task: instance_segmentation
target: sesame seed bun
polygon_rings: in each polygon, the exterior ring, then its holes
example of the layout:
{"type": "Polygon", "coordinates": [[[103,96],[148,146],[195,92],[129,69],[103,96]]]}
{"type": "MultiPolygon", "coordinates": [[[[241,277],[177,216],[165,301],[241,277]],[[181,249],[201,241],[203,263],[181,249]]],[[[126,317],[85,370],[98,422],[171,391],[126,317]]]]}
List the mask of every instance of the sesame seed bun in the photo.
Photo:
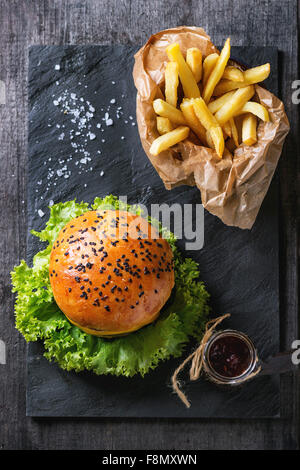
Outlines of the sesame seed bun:
{"type": "Polygon", "coordinates": [[[142,217],[125,211],[104,210],[102,211],[90,211],[72,220],[61,230],[57,239],[53,245],[50,258],[49,272],[51,285],[56,303],[71,322],[89,334],[100,336],[114,336],[128,334],[154,321],[171,294],[174,283],[173,256],[170,246],[167,241],[161,238],[157,230],[142,217]]]}

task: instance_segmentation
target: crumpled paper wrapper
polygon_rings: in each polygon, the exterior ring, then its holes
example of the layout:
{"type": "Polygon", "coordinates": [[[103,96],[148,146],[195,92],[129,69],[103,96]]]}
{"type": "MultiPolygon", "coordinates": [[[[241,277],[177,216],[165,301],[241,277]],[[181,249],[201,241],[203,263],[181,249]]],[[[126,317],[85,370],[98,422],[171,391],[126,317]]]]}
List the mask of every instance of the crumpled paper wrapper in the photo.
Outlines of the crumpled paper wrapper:
{"type": "Polygon", "coordinates": [[[152,141],[159,136],[156,126],[156,116],[152,103],[157,98],[163,98],[165,66],[168,60],[165,50],[170,43],[178,42],[184,55],[189,47],[199,47],[204,57],[218,51],[202,28],[184,26],[162,31],[150,37],[149,41],[136,53],[133,76],[137,92],[137,105],[136,110],[139,133],[144,150],[168,190],[183,184],[198,187],[201,193],[201,197],[204,208],[221,219],[225,224],[247,229],[252,227],[269,186],[281,153],[284,140],[289,130],[289,124],[282,102],[267,90],[257,85],[255,99],[269,110],[270,122],[259,121],[257,133],[258,139],[256,144],[252,146],[240,145],[232,154],[226,150],[221,161],[212,149],[200,146],[194,138],[192,132],[186,140],[156,156],[152,156],[149,151],[152,141]]]}

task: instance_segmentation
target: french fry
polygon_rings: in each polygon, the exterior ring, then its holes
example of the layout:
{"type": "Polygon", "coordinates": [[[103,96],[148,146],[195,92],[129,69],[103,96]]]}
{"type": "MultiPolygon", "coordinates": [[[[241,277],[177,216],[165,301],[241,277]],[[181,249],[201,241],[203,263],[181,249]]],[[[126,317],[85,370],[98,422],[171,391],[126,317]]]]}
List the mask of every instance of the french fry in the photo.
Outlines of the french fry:
{"type": "Polygon", "coordinates": [[[193,107],[196,115],[199,120],[206,130],[208,130],[212,127],[218,127],[219,125],[218,121],[216,119],[212,113],[211,113],[206,104],[202,98],[198,98],[193,100],[193,107]]]}
{"type": "Polygon", "coordinates": [[[231,91],[227,93],[212,101],[208,104],[208,107],[212,114],[215,114],[228,100],[234,93],[234,91],[231,91]]]}
{"type": "Polygon", "coordinates": [[[221,159],[223,155],[225,143],[224,144],[224,139],[223,132],[220,126],[216,127],[212,127],[209,129],[209,133],[213,142],[215,150],[219,157],[221,159]]]}
{"type": "Polygon", "coordinates": [[[213,93],[216,86],[221,79],[228,61],[230,57],[230,37],[226,41],[224,46],[214,68],[211,73],[204,88],[203,93],[203,98],[206,103],[208,103],[213,93]]]}
{"type": "Polygon", "coordinates": [[[220,56],[216,53],[214,53],[209,55],[204,59],[203,64],[203,76],[202,80],[204,87],[213,69],[214,68],[219,57],[220,56]]]}
{"type": "Polygon", "coordinates": [[[206,138],[208,145],[209,148],[214,149],[215,149],[214,143],[210,134],[210,132],[208,129],[206,132],[206,138]]]}
{"type": "Polygon", "coordinates": [[[239,143],[238,137],[238,133],[237,126],[236,126],[234,118],[232,116],[229,121],[231,128],[231,136],[233,139],[235,146],[238,147],[239,143]]]}
{"type": "Polygon", "coordinates": [[[185,125],[186,123],[183,115],[182,112],[165,101],[161,99],[156,99],[153,103],[153,107],[155,112],[160,116],[168,118],[172,123],[180,125],[185,125]]]}
{"type": "Polygon", "coordinates": [[[236,67],[232,66],[227,66],[224,71],[222,78],[222,79],[226,79],[237,82],[243,82],[244,80],[244,76],[243,72],[236,67]]]}
{"type": "Polygon", "coordinates": [[[188,98],[193,98],[200,97],[200,92],[195,79],[193,73],[189,67],[184,59],[180,50],[180,47],[178,43],[173,43],[166,48],[166,50],[169,60],[178,64],[179,77],[183,88],[184,94],[188,98]]]}
{"type": "Polygon", "coordinates": [[[231,137],[232,136],[232,132],[230,123],[228,120],[222,127],[223,132],[224,130],[225,136],[231,137]]]}
{"type": "Polygon", "coordinates": [[[266,122],[267,122],[271,119],[269,119],[269,114],[266,108],[262,105],[256,102],[249,101],[235,114],[238,115],[246,113],[251,113],[255,115],[262,120],[266,122]]]}
{"type": "Polygon", "coordinates": [[[215,117],[218,122],[220,126],[222,126],[241,109],[248,100],[251,99],[254,94],[255,90],[253,85],[236,90],[234,93],[220,109],[215,113],[215,117]]]}
{"type": "Polygon", "coordinates": [[[245,115],[243,119],[242,130],[242,141],[245,145],[249,145],[250,146],[257,142],[257,132],[256,134],[257,118],[252,114],[250,113],[245,115]]]}
{"type": "Polygon", "coordinates": [[[178,64],[175,62],[168,62],[166,66],[165,73],[165,94],[166,102],[175,107],[177,106],[177,90],[179,82],[178,73],[178,64]]]}
{"type": "Polygon", "coordinates": [[[165,117],[157,116],[157,129],[160,135],[162,135],[173,130],[173,126],[169,119],[165,117]]]}
{"type": "Polygon", "coordinates": [[[223,153],[224,149],[224,139],[223,132],[218,122],[214,116],[210,111],[206,105],[204,100],[201,98],[197,98],[193,100],[193,107],[196,115],[199,120],[203,126],[210,134],[210,136],[214,144],[214,147],[219,157],[222,158],[223,153]]]}
{"type": "Polygon", "coordinates": [[[235,82],[231,80],[221,80],[219,84],[215,87],[214,94],[215,96],[219,96],[231,90],[247,86],[253,84],[258,83],[264,80],[269,76],[270,72],[270,64],[266,62],[266,64],[246,70],[243,74],[244,76],[244,82],[235,82]]]}
{"type": "Polygon", "coordinates": [[[202,144],[207,145],[206,136],[206,130],[200,122],[196,116],[193,106],[193,99],[184,99],[180,107],[185,119],[186,123],[199,138],[202,143],[202,144]]]}
{"type": "Polygon", "coordinates": [[[202,76],[202,55],[201,51],[197,48],[194,47],[192,48],[187,49],[186,58],[186,62],[187,64],[190,68],[193,73],[195,79],[197,83],[201,80],[202,76]]]}
{"type": "Polygon", "coordinates": [[[181,126],[155,139],[152,143],[150,149],[150,153],[155,156],[156,156],[163,151],[166,150],[172,146],[187,138],[190,130],[185,126],[181,126]]]}

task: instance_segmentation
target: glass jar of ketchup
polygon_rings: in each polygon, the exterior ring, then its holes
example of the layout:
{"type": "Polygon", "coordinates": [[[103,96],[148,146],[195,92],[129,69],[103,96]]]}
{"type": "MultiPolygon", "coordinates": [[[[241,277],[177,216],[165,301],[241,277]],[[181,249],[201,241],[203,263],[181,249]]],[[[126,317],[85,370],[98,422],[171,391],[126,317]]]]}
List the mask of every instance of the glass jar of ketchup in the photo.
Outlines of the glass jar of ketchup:
{"type": "Polygon", "coordinates": [[[229,329],[214,333],[207,342],[205,346],[203,358],[204,362],[204,369],[207,374],[209,379],[216,383],[227,385],[237,385],[249,379],[256,371],[258,363],[258,358],[256,350],[252,342],[248,336],[238,331],[229,329]]]}

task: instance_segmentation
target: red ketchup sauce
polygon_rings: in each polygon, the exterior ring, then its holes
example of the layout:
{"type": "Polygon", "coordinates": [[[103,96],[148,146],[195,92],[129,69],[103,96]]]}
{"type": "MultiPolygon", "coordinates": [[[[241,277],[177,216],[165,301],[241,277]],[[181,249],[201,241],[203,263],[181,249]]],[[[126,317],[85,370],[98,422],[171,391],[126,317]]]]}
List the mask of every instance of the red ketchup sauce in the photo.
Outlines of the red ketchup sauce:
{"type": "Polygon", "coordinates": [[[246,342],[242,339],[233,335],[226,335],[218,337],[210,346],[208,357],[211,367],[220,375],[226,377],[237,377],[243,374],[248,369],[251,360],[251,356],[249,348],[246,342]]]}

